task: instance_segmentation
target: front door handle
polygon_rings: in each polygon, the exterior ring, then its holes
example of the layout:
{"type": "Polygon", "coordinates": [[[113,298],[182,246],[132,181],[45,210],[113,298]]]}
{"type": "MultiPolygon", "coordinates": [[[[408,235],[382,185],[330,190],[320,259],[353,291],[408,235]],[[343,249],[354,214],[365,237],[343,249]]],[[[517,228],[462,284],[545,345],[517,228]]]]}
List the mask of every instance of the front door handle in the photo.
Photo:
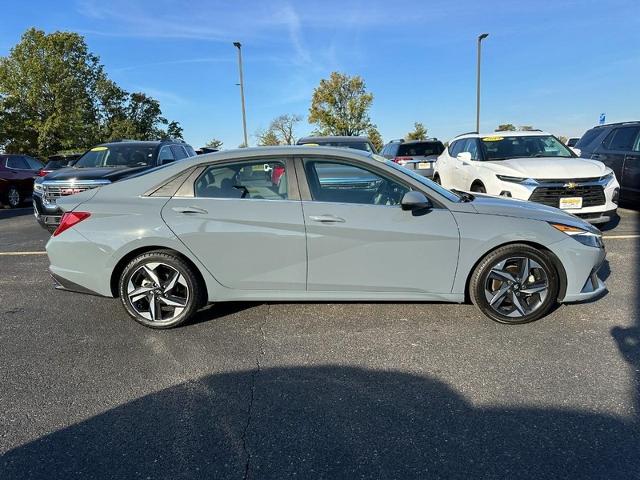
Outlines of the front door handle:
{"type": "Polygon", "coordinates": [[[196,207],[190,206],[186,207],[172,207],[172,210],[178,213],[187,214],[207,214],[208,212],[207,210],[196,207]]]}
{"type": "Polygon", "coordinates": [[[333,215],[326,214],[324,215],[312,216],[308,217],[313,221],[323,223],[344,223],[345,221],[344,219],[333,215]]]}

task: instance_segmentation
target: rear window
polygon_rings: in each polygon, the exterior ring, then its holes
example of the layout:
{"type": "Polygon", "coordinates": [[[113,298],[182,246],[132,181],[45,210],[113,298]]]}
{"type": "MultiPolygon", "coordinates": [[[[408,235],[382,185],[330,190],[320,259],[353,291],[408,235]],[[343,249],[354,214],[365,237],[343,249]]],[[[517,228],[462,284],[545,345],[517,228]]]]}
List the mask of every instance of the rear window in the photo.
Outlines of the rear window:
{"type": "Polygon", "coordinates": [[[418,143],[400,144],[398,151],[397,156],[435,156],[439,155],[443,152],[444,148],[443,144],[440,142],[420,142],[418,143]]]}

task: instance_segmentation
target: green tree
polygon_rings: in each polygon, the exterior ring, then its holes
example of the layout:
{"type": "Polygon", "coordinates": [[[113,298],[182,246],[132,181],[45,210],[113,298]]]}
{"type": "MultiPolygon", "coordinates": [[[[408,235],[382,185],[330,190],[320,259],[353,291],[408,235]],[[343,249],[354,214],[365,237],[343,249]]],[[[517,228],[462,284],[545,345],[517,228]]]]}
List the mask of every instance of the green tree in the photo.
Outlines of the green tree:
{"type": "Polygon", "coordinates": [[[172,121],[168,123],[166,137],[172,139],[178,139],[183,140],[183,129],[177,121],[172,121]]]}
{"type": "Polygon", "coordinates": [[[260,130],[256,132],[257,144],[259,146],[272,146],[281,145],[281,142],[277,135],[275,131],[271,129],[265,130],[260,130]]]}
{"type": "Polygon", "coordinates": [[[371,125],[366,132],[368,137],[371,141],[378,152],[380,152],[384,146],[384,143],[381,135],[375,125],[371,125]]]}
{"type": "Polygon", "coordinates": [[[508,123],[509,124],[501,124],[494,130],[497,131],[516,131],[516,127],[512,124],[508,123]]]}
{"type": "Polygon", "coordinates": [[[317,125],[316,133],[322,135],[359,135],[365,133],[372,125],[368,112],[374,96],[366,91],[365,81],[359,76],[350,76],[337,72],[332,72],[329,79],[322,79],[318,87],[314,90],[308,118],[309,123],[317,125]]]}
{"type": "Polygon", "coordinates": [[[82,150],[95,144],[115,138],[153,139],[168,135],[164,127],[168,122],[162,115],[159,102],[143,93],[128,93],[108,78],[97,56],[90,52],[82,36],[72,32],[54,32],[49,34],[31,27],[24,33],[19,43],[12,48],[8,56],[0,58],[0,146],[8,152],[23,152],[38,156],[45,156],[62,150],[82,150]]]}
{"type": "Polygon", "coordinates": [[[405,136],[405,140],[425,140],[427,137],[427,128],[420,122],[414,122],[414,130],[410,132],[405,136]]]}
{"type": "Polygon", "coordinates": [[[98,113],[97,91],[99,83],[106,81],[106,77],[97,57],[89,52],[86,44],[79,34],[68,32],[55,32],[49,35],[32,27],[24,33],[19,43],[12,48],[9,55],[0,59],[0,144],[9,152],[23,152],[44,156],[58,151],[92,143],[96,138],[96,129],[98,113]]]}
{"type": "Polygon", "coordinates": [[[205,144],[205,147],[219,149],[222,147],[223,143],[222,141],[216,138],[213,138],[205,144]]]}

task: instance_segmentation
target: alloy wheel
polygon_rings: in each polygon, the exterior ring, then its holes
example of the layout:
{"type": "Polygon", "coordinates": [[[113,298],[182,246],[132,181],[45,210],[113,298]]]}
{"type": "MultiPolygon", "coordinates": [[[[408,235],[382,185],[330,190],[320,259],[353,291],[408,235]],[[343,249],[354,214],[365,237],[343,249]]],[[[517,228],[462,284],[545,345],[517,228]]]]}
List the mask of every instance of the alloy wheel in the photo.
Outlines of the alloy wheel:
{"type": "Polygon", "coordinates": [[[541,264],[526,256],[514,256],[500,261],[492,266],[486,278],[484,288],[484,294],[490,308],[500,315],[513,318],[520,318],[536,312],[544,303],[549,293],[549,276],[541,264]]]}
{"type": "Polygon", "coordinates": [[[20,205],[20,194],[16,188],[14,187],[13,187],[9,189],[8,194],[8,202],[10,206],[14,208],[20,205]]]}
{"type": "Polygon", "coordinates": [[[186,279],[178,270],[167,264],[160,262],[150,262],[142,265],[136,269],[130,277],[127,286],[127,296],[130,304],[141,317],[153,322],[169,322],[173,320],[183,312],[187,306],[190,298],[190,291],[186,279]]]}

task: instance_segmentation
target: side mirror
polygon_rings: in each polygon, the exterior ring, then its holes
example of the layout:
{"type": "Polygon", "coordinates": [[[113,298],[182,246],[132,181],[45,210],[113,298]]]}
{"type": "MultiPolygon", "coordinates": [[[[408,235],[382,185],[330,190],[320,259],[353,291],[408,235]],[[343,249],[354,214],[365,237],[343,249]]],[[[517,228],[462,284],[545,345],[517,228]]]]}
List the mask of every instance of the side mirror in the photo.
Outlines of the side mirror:
{"type": "Polygon", "coordinates": [[[457,159],[461,161],[464,164],[470,164],[471,160],[472,160],[471,153],[469,152],[462,152],[457,155],[457,159]]]}
{"type": "Polygon", "coordinates": [[[430,200],[422,193],[417,191],[409,191],[404,195],[402,199],[401,204],[402,209],[407,211],[426,210],[432,208],[432,204],[430,200]]]}

